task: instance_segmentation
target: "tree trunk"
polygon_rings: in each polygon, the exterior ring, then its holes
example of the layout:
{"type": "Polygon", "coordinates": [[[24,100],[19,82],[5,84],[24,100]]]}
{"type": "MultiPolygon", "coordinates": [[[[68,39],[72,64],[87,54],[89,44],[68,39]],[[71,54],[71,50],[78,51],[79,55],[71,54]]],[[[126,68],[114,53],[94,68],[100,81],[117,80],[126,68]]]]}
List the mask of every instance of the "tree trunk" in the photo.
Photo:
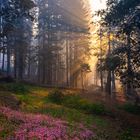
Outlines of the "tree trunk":
{"type": "Polygon", "coordinates": [[[7,47],[7,76],[11,75],[10,74],[10,70],[11,72],[10,67],[10,49],[11,48],[7,47]]]}
{"type": "Polygon", "coordinates": [[[102,39],[101,26],[100,28],[100,67],[101,65],[100,74],[100,80],[101,86],[101,90],[102,92],[104,88],[103,85],[103,76],[102,63],[102,39]]]}
{"type": "Polygon", "coordinates": [[[127,46],[128,44],[127,52],[127,70],[128,74],[127,81],[127,94],[130,95],[132,94],[132,85],[131,87],[132,83],[132,75],[131,77],[132,72],[131,59],[131,50],[130,37],[130,33],[128,33],[127,38],[127,46]]]}
{"type": "Polygon", "coordinates": [[[66,36],[66,83],[69,88],[69,51],[68,38],[66,36]]]}
{"type": "MultiPolygon", "coordinates": [[[[111,71],[112,70],[108,69],[107,81],[107,85],[106,89],[108,94],[111,95],[112,92],[111,87],[111,82],[112,80],[111,75],[111,71]]],[[[111,29],[109,27],[108,40],[108,57],[110,55],[111,51],[111,44],[110,35],[110,31],[111,29]]]]}
{"type": "Polygon", "coordinates": [[[5,48],[3,46],[2,58],[2,70],[4,73],[5,69],[4,71],[5,65],[5,48]]]}

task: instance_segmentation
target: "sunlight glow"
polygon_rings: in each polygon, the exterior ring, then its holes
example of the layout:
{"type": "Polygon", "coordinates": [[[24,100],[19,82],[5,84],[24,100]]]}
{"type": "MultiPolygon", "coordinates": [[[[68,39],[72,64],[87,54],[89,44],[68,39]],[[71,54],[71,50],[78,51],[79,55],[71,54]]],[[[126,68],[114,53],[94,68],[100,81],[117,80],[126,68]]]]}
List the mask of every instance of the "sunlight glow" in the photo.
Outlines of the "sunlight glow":
{"type": "Polygon", "coordinates": [[[91,5],[93,12],[96,11],[100,10],[101,9],[105,9],[106,7],[106,0],[90,0],[91,5]]]}
{"type": "MultiPolygon", "coordinates": [[[[95,27],[95,25],[91,25],[90,29],[92,30],[90,30],[91,36],[91,47],[92,49],[91,54],[93,54],[91,58],[89,63],[92,71],[93,72],[88,75],[89,77],[89,83],[95,84],[96,82],[96,68],[97,60],[98,60],[96,56],[94,56],[95,50],[93,49],[99,48],[99,43],[97,37],[98,39],[97,33],[96,35],[98,28],[97,24],[95,27]]],[[[94,22],[97,22],[101,19],[93,14],[97,13],[95,12],[102,9],[106,9],[106,0],[89,0],[90,2],[91,9],[92,15],[94,15],[91,20],[94,22]]]]}
{"type": "MultiPolygon", "coordinates": [[[[106,7],[106,0],[90,0],[91,8],[94,15],[95,13],[95,12],[99,10],[107,8],[106,7]]],[[[93,19],[98,21],[99,19],[99,17],[94,16],[93,19]]]]}

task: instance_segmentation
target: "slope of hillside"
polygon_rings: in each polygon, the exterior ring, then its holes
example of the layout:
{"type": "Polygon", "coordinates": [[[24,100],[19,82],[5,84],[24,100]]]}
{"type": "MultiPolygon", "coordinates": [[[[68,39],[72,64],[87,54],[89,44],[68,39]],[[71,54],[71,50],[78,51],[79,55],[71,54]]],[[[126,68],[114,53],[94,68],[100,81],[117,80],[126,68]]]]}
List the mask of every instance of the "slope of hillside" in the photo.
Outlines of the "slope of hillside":
{"type": "Polygon", "coordinates": [[[104,105],[96,103],[92,103],[76,95],[79,94],[77,90],[55,89],[43,88],[35,86],[20,84],[10,83],[12,84],[1,84],[0,87],[0,140],[20,140],[25,139],[35,140],[33,139],[42,140],[54,140],[58,139],[63,140],[120,140],[128,140],[123,138],[126,137],[134,138],[134,140],[139,140],[133,136],[129,130],[123,130],[121,127],[121,121],[106,115],[107,114],[111,114],[111,112],[104,107],[104,105]],[[56,91],[63,94],[62,98],[56,94],[56,91]],[[53,93],[58,100],[53,100],[53,93]]]}

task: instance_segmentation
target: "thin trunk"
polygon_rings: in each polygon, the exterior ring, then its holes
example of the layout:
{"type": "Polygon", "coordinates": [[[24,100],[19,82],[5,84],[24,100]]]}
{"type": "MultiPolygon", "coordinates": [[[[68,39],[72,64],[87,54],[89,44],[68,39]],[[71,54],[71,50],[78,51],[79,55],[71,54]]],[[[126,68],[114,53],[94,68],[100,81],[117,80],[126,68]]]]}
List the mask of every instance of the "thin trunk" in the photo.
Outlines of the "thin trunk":
{"type": "MultiPolygon", "coordinates": [[[[109,95],[111,95],[111,91],[112,93],[111,88],[111,80],[112,82],[111,75],[111,71],[112,70],[108,69],[107,83],[107,87],[106,88],[108,89],[106,89],[109,95]]],[[[108,51],[108,57],[110,55],[111,51],[111,46],[110,33],[110,29],[109,27],[108,40],[108,48],[109,46],[108,51]]]]}
{"type": "Polygon", "coordinates": [[[127,38],[127,46],[128,44],[127,53],[127,69],[128,75],[127,79],[128,77],[127,82],[127,94],[130,95],[132,94],[132,88],[131,83],[132,85],[131,81],[132,83],[132,78],[131,74],[132,70],[131,61],[131,50],[130,37],[130,33],[128,33],[127,38]]]}
{"type": "Polygon", "coordinates": [[[11,72],[10,67],[10,49],[11,48],[7,47],[7,74],[9,77],[10,74],[10,70],[11,72]]]}
{"type": "Polygon", "coordinates": [[[108,70],[107,83],[107,92],[110,96],[111,94],[112,91],[111,90],[111,72],[112,71],[108,70]]]}
{"type": "Polygon", "coordinates": [[[29,47],[29,51],[28,64],[28,79],[32,78],[30,77],[31,75],[30,76],[31,72],[31,51],[29,47]]]}
{"type": "Polygon", "coordinates": [[[42,75],[42,84],[45,84],[46,80],[46,67],[45,60],[44,58],[42,65],[42,72],[43,70],[42,75]]]}
{"type": "Polygon", "coordinates": [[[2,58],[2,70],[4,73],[5,61],[5,48],[3,46],[2,58]]]}
{"type": "Polygon", "coordinates": [[[104,88],[103,85],[103,76],[102,63],[102,39],[101,26],[100,28],[100,67],[101,65],[100,74],[100,80],[101,86],[101,90],[102,92],[104,88]]]}
{"type": "Polygon", "coordinates": [[[73,81],[72,68],[72,50],[71,43],[69,47],[70,49],[69,54],[70,56],[69,61],[69,65],[70,77],[70,87],[73,87],[73,81]]]}
{"type": "Polygon", "coordinates": [[[112,89],[114,93],[116,90],[116,89],[115,76],[115,74],[113,70],[112,73],[112,89]]]}
{"type": "MultiPolygon", "coordinates": [[[[42,84],[45,84],[46,80],[46,54],[43,53],[45,50],[46,52],[45,45],[45,33],[43,30],[43,43],[42,41],[43,46],[41,52],[43,49],[43,52],[42,51],[43,56],[42,55],[43,59],[40,60],[42,60],[41,65],[42,63],[42,73],[41,78],[42,76],[41,81],[42,79],[42,84]]],[[[41,57],[41,56],[40,55],[40,57],[41,57]]]]}
{"type": "Polygon", "coordinates": [[[81,71],[81,82],[82,90],[84,90],[84,75],[82,69],[81,71]]]}
{"type": "Polygon", "coordinates": [[[14,51],[14,78],[17,79],[17,46],[14,51]]]}
{"type": "Polygon", "coordinates": [[[31,72],[31,64],[29,59],[29,61],[28,64],[29,62],[28,67],[28,79],[30,79],[31,75],[30,76],[31,72]]]}
{"type": "Polygon", "coordinates": [[[69,85],[69,60],[68,62],[69,58],[69,49],[68,42],[68,38],[66,38],[66,83],[68,87],[69,85]]]}
{"type": "MultiPolygon", "coordinates": [[[[24,60],[23,55],[24,52],[20,51],[18,53],[18,59],[19,57],[18,64],[18,76],[19,80],[22,80],[23,78],[23,69],[24,65],[23,58],[24,60]]],[[[23,47],[23,46],[22,45],[22,47],[23,47]]]]}

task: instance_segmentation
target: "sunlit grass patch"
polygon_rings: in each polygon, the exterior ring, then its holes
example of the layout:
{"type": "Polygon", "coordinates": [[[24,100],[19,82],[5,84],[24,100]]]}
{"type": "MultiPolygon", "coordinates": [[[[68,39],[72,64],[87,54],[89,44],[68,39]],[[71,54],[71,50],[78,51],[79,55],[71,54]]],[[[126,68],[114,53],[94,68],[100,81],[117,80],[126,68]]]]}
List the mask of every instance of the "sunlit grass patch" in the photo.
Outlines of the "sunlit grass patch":
{"type": "Polygon", "coordinates": [[[19,94],[21,95],[16,95],[16,97],[20,100],[21,104],[21,109],[29,112],[33,110],[38,110],[38,109],[43,107],[45,105],[43,99],[42,98],[38,98],[38,97],[31,94],[26,95],[28,94],[19,94]]]}
{"type": "Polygon", "coordinates": [[[44,98],[44,97],[48,96],[49,91],[45,89],[40,89],[42,90],[36,89],[34,89],[31,91],[33,95],[38,96],[40,99],[40,97],[44,98]]]}

